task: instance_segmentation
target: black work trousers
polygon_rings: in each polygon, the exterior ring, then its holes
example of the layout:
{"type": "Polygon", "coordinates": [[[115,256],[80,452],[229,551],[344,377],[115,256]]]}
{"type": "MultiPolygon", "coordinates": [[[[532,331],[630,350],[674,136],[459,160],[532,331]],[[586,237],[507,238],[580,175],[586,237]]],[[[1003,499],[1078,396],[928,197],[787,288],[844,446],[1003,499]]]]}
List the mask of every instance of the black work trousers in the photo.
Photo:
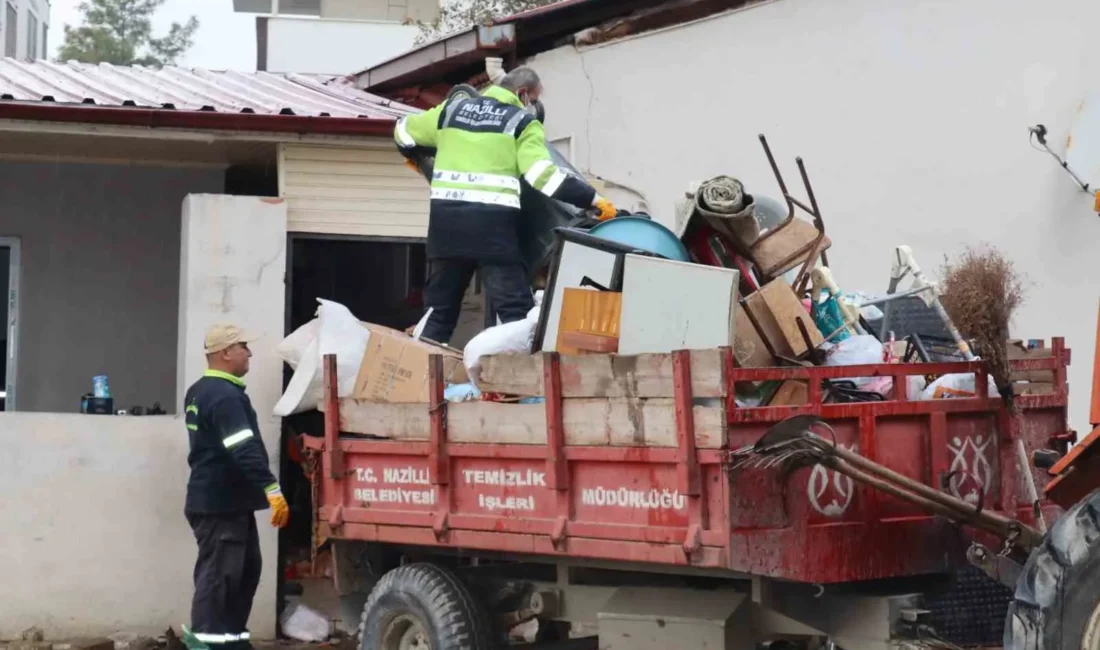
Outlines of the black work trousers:
{"type": "Polygon", "coordinates": [[[524,319],[534,304],[524,265],[520,263],[509,264],[485,263],[470,259],[448,259],[431,259],[431,271],[424,295],[424,307],[433,309],[421,337],[440,343],[449,343],[458,321],[465,292],[476,271],[480,271],[482,282],[490,303],[502,323],[508,323],[524,319]]]}
{"type": "Polygon", "coordinates": [[[224,515],[187,515],[198,545],[198,555],[194,572],[194,593],[191,613],[192,633],[213,650],[243,650],[251,647],[247,624],[262,571],[262,561],[255,515],[249,513],[224,515]]]}

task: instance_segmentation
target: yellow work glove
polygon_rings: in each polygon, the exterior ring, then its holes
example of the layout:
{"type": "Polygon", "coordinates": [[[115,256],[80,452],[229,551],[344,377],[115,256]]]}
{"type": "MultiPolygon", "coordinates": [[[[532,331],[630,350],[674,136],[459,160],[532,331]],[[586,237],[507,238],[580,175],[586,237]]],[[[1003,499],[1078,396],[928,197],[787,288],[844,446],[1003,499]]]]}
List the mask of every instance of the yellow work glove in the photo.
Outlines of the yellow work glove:
{"type": "Polygon", "coordinates": [[[597,216],[597,220],[602,222],[614,218],[617,214],[617,210],[613,204],[607,199],[597,195],[593,203],[593,205],[599,212],[597,216]]]}
{"type": "Polygon", "coordinates": [[[282,493],[278,484],[274,484],[265,490],[267,499],[271,507],[272,512],[271,517],[271,526],[278,528],[282,528],[286,526],[289,520],[289,507],[287,502],[282,493]]]}

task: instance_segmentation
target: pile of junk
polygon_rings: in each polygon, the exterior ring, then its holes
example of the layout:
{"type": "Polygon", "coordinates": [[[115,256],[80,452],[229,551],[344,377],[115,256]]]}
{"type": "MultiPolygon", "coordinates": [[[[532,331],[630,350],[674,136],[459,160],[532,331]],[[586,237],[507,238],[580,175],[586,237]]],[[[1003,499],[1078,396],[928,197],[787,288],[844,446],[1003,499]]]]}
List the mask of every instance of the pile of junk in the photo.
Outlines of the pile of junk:
{"type": "MultiPolygon", "coordinates": [[[[538,401],[497,393],[481,381],[481,359],[491,355],[553,351],[568,355],[599,354],[635,355],[732,346],[737,366],[748,368],[819,365],[834,366],[974,360],[972,353],[941,304],[936,284],[924,275],[907,245],[895,249],[886,292],[878,294],[842,290],[829,267],[830,242],[803,160],[795,159],[807,200],[792,196],[763,134],[759,139],[778,186],[780,199],[749,193],[739,179],[723,175],[690,185],[678,206],[673,230],[643,212],[624,212],[609,221],[596,222],[590,213],[549,198],[525,185],[522,192],[524,252],[537,304],[523,321],[497,325],[491,305],[486,305],[487,327],[458,350],[419,337],[428,315],[406,333],[357,320],[343,305],[319,299],[318,317],[290,335],[279,346],[279,354],[296,371],[275,412],[281,416],[321,408],[321,356],[336,353],[340,397],[379,402],[420,403],[428,402],[428,356],[444,355],[448,400],[538,401]]],[[[741,406],[799,406],[809,399],[805,380],[738,382],[737,399],[741,406]]],[[[822,396],[826,403],[889,400],[897,389],[892,377],[852,377],[828,381],[822,396]]],[[[908,378],[904,400],[924,400],[976,395],[973,373],[908,378]]],[[[1010,351],[1021,357],[1038,352],[1043,342],[1011,342],[1010,351]]],[[[555,164],[570,174],[583,177],[560,153],[550,150],[555,164]]],[[[1052,378],[1035,377],[1029,392],[1041,392],[1052,378]]],[[[431,177],[431,157],[418,162],[425,179],[431,177]]],[[[989,397],[997,397],[998,390],[990,378],[989,397]]]]}

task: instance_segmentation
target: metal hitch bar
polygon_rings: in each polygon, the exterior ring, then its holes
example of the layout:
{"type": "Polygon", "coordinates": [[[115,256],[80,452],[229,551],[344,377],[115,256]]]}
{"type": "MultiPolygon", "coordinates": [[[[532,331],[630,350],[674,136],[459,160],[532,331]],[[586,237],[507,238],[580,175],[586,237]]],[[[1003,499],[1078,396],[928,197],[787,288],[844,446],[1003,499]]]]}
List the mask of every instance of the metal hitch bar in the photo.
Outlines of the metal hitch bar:
{"type": "Polygon", "coordinates": [[[824,420],[814,415],[797,415],[775,424],[752,446],[732,452],[732,456],[739,457],[734,466],[760,465],[773,466],[782,462],[794,467],[821,464],[875,489],[961,524],[968,525],[1001,537],[1008,543],[1026,553],[1030,553],[1044,538],[1040,531],[1020,521],[984,508],[909,478],[837,445],[833,428],[824,420]],[[828,431],[831,440],[814,433],[814,427],[828,431]]]}

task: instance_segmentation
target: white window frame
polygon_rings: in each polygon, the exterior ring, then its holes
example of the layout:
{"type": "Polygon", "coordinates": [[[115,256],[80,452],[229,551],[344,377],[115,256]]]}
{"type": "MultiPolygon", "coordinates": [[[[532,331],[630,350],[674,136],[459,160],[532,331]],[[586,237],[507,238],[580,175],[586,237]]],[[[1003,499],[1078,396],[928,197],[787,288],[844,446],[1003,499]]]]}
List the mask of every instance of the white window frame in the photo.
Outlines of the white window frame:
{"type": "Polygon", "coordinates": [[[17,237],[0,237],[0,247],[10,248],[9,263],[9,274],[8,287],[0,287],[5,293],[4,297],[8,302],[8,315],[7,322],[0,325],[7,328],[8,337],[6,349],[2,352],[8,355],[4,388],[6,392],[4,406],[4,412],[10,412],[17,409],[17,385],[19,320],[21,253],[21,240],[17,237]]]}

